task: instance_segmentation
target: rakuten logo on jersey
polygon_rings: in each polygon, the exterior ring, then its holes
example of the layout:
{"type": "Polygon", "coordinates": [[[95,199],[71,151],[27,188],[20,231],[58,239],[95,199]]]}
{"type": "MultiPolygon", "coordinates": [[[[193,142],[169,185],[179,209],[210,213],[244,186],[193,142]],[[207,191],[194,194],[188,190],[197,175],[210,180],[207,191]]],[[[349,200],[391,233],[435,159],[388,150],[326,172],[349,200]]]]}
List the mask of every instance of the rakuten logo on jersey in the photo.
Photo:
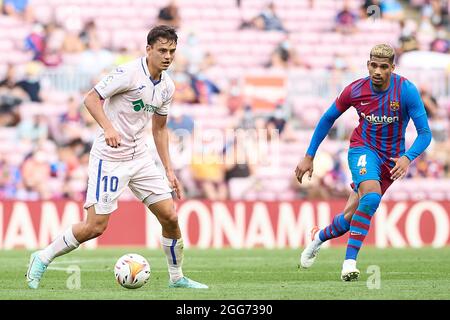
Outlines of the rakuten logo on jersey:
{"type": "Polygon", "coordinates": [[[366,120],[371,123],[376,125],[383,124],[388,124],[393,123],[399,121],[399,116],[389,117],[385,115],[381,116],[373,115],[375,114],[366,115],[366,114],[361,112],[360,115],[366,120]]]}

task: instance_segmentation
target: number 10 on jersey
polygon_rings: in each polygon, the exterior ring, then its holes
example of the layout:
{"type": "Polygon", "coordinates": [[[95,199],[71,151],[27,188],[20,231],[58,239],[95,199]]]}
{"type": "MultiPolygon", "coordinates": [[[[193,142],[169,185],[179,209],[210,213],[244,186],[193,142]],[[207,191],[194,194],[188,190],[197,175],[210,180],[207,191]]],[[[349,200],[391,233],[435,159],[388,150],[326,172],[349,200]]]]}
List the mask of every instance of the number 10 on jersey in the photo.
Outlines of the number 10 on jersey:
{"type": "Polygon", "coordinates": [[[103,176],[102,181],[104,184],[104,192],[108,192],[108,179],[109,181],[109,188],[110,192],[116,192],[118,188],[118,184],[119,180],[118,177],[114,176],[111,176],[110,180],[108,176],[103,176]]]}

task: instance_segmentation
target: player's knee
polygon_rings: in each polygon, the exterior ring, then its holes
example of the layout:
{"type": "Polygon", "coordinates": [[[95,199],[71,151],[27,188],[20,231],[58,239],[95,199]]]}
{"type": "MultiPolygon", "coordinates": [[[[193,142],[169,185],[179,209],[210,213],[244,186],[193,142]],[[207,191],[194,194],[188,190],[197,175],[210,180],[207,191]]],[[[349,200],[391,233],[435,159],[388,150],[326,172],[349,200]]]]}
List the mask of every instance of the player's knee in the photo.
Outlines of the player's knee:
{"type": "Polygon", "coordinates": [[[167,228],[176,228],[178,225],[178,217],[175,212],[169,215],[168,215],[162,219],[162,224],[167,228]]]}
{"type": "Polygon", "coordinates": [[[107,227],[107,224],[105,223],[92,223],[87,225],[88,235],[89,233],[89,238],[95,238],[103,234],[107,227]]]}
{"type": "Polygon", "coordinates": [[[378,193],[373,192],[365,194],[361,197],[360,201],[360,205],[361,205],[367,208],[367,211],[374,213],[378,207],[381,201],[382,196],[378,193]]]}

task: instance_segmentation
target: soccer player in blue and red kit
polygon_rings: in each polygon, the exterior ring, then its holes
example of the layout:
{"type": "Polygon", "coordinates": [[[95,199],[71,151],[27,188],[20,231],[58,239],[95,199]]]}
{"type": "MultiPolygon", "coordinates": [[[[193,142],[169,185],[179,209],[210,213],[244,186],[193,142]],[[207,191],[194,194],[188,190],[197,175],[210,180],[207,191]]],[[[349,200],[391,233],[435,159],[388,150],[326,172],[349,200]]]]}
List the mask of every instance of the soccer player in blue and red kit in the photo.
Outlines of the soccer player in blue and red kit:
{"type": "Polygon", "coordinates": [[[345,259],[342,267],[341,278],[344,282],[358,279],[360,272],[356,267],[357,255],[368,232],[372,218],[380,203],[382,196],[393,181],[404,177],[411,162],[427,148],[432,138],[423,102],[416,87],[404,77],[394,73],[394,49],[390,46],[383,43],[372,48],[367,64],[369,76],[355,81],[346,87],[319,121],[305,156],[294,171],[300,184],[305,173],[311,178],[313,171],[313,159],[320,144],[328,133],[336,119],[350,107],[354,107],[359,115],[359,124],[351,136],[348,161],[352,176],[352,192],[343,211],[335,217],[330,225],[321,230],[315,226],[311,232],[312,240],[302,253],[300,259],[300,264],[304,269],[312,266],[323,242],[341,236],[350,230],[345,259]],[[418,134],[410,149],[405,150],[405,130],[410,119],[412,119],[418,134]]]}

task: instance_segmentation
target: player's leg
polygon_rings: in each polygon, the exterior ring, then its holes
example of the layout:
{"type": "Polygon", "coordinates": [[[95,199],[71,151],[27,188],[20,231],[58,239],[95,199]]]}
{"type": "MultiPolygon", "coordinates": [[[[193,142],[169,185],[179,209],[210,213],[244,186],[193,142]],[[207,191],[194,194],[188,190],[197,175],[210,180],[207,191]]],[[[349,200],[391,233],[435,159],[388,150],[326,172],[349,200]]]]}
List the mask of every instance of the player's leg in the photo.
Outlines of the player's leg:
{"type": "Polygon", "coordinates": [[[47,247],[42,250],[35,252],[31,255],[28,270],[26,275],[29,287],[34,289],[38,288],[41,279],[48,265],[57,257],[68,253],[79,247],[80,244],[86,241],[97,237],[101,235],[107,227],[110,213],[114,211],[117,207],[117,199],[128,183],[129,179],[126,175],[120,174],[127,171],[120,168],[121,162],[113,162],[103,161],[91,156],[89,163],[89,175],[86,202],[83,208],[87,209],[87,215],[84,221],[71,226],[53,240],[47,247]]]}
{"type": "Polygon", "coordinates": [[[380,187],[382,161],[376,152],[369,148],[365,147],[358,147],[349,149],[348,159],[353,181],[359,196],[359,203],[355,213],[352,217],[350,225],[350,230],[345,260],[343,264],[341,275],[341,279],[345,281],[350,281],[357,280],[360,273],[356,266],[356,262],[357,256],[370,227],[370,222],[373,215],[378,207],[381,200],[381,185],[380,187]]]}
{"type": "Polygon", "coordinates": [[[182,269],[183,255],[183,242],[180,229],[178,223],[178,218],[175,210],[170,188],[167,179],[156,167],[153,160],[145,158],[135,161],[132,175],[129,186],[137,198],[141,200],[157,218],[162,227],[161,245],[166,256],[167,260],[170,279],[169,284],[172,287],[203,288],[207,288],[207,286],[191,280],[183,275],[182,269]]]}
{"type": "Polygon", "coordinates": [[[47,247],[39,251],[34,252],[31,256],[27,274],[27,279],[29,287],[33,289],[37,289],[41,278],[47,267],[55,258],[68,253],[78,248],[81,243],[99,236],[103,233],[106,228],[108,223],[109,215],[96,215],[94,206],[92,206],[88,209],[88,213],[85,221],[75,224],[71,226],[61,234],[54,239],[47,247]]]}
{"type": "Polygon", "coordinates": [[[175,288],[181,287],[184,288],[193,288],[204,289],[209,287],[200,283],[199,283],[188,278],[183,275],[182,267],[184,251],[183,242],[177,216],[172,198],[167,198],[167,194],[163,195],[151,195],[145,199],[144,203],[148,203],[148,207],[156,216],[162,227],[162,231],[161,244],[167,259],[168,268],[170,277],[169,286],[175,288]],[[163,200],[158,201],[158,197],[163,200]]]}
{"type": "Polygon", "coordinates": [[[356,280],[359,276],[359,272],[356,268],[356,262],[359,251],[369,231],[371,220],[379,205],[381,200],[381,186],[379,181],[371,180],[367,180],[360,184],[358,192],[360,196],[360,201],[357,209],[351,220],[350,229],[350,233],[348,241],[345,259],[341,276],[343,281],[349,281],[356,280]]]}
{"type": "Polygon", "coordinates": [[[314,263],[323,242],[343,235],[349,230],[351,218],[355,212],[359,202],[359,197],[357,192],[352,192],[349,197],[343,212],[335,216],[331,224],[323,229],[319,229],[316,225],[311,231],[311,241],[302,252],[300,259],[300,266],[304,268],[309,268],[314,263]]]}

